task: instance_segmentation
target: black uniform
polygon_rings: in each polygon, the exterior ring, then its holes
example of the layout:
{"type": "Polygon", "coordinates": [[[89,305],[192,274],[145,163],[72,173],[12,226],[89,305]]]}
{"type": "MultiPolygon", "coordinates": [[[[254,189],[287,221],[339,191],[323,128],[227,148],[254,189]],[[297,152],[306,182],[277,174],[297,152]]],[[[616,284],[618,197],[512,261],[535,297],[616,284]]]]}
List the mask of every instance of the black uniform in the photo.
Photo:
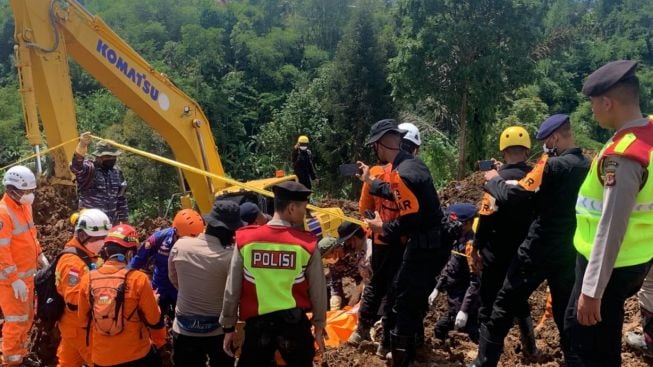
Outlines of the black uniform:
{"type": "Polygon", "coordinates": [[[311,189],[312,187],[311,180],[316,180],[316,175],[313,157],[312,152],[308,149],[304,150],[297,148],[292,151],[292,158],[294,174],[297,176],[299,182],[305,186],[306,188],[311,189]]]}
{"type": "Polygon", "coordinates": [[[390,317],[396,318],[395,328],[392,333],[392,341],[393,363],[399,359],[399,354],[405,352],[406,360],[413,360],[415,351],[415,335],[422,330],[423,311],[425,302],[434,286],[436,276],[449,258],[450,247],[441,245],[440,241],[442,212],[438,196],[429,170],[421,160],[401,150],[392,164],[393,174],[388,182],[374,180],[370,187],[370,194],[395,200],[400,210],[400,217],[383,225],[384,235],[388,241],[396,241],[403,235],[408,237],[402,263],[394,280],[395,300],[390,317]]]}
{"type": "MultiPolygon", "coordinates": [[[[442,316],[435,325],[435,335],[440,339],[446,339],[448,332],[453,330],[456,316],[459,311],[467,312],[468,318],[467,323],[462,331],[468,334],[471,340],[478,341],[478,312],[480,304],[480,280],[478,275],[470,271],[469,265],[466,257],[458,254],[452,254],[449,259],[438,279],[436,287],[438,291],[447,293],[448,305],[447,313],[442,316]]],[[[455,242],[453,248],[458,252],[464,254],[468,243],[473,241],[474,233],[471,231],[455,242]]]]}
{"type": "Polygon", "coordinates": [[[490,319],[486,324],[481,326],[479,352],[474,366],[496,366],[502,350],[504,339],[512,326],[517,309],[543,281],[547,280],[552,295],[554,319],[561,335],[561,346],[566,355],[569,351],[568,339],[563,333],[565,309],[573,287],[575,276],[575,252],[573,241],[576,223],[575,207],[578,191],[588,171],[590,162],[577,147],[563,152],[559,156],[549,158],[543,172],[541,184],[535,195],[518,184],[508,184],[503,178],[495,177],[486,184],[485,190],[498,200],[499,206],[507,202],[532,197],[535,210],[535,218],[530,227],[527,237],[519,247],[516,256],[509,267],[505,282],[496,299],[490,319]]]}
{"type": "MultiPolygon", "coordinates": [[[[503,284],[508,268],[514,257],[519,246],[523,241],[528,233],[529,228],[533,220],[533,205],[529,199],[518,202],[509,201],[503,202],[500,208],[492,214],[480,216],[474,244],[475,248],[479,250],[482,258],[481,288],[480,292],[481,304],[479,312],[479,323],[485,323],[489,320],[496,297],[503,284]]],[[[506,180],[521,180],[532,168],[524,162],[502,165],[498,172],[500,177],[506,180]]],[[[525,300],[515,307],[515,318],[530,318],[530,310],[528,302],[525,300]]]]}

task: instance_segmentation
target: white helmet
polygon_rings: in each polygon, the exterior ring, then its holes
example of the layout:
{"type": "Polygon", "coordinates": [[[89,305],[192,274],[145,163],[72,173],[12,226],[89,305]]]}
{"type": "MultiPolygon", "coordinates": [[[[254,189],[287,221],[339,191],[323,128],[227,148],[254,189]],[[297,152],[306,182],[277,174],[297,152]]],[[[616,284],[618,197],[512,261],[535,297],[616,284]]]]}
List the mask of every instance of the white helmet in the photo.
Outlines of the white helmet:
{"type": "Polygon", "coordinates": [[[3,181],[3,185],[6,186],[10,185],[15,187],[21,190],[26,190],[35,189],[37,186],[35,177],[31,170],[27,167],[18,165],[19,166],[14,166],[8,169],[4,176],[3,181]]]}
{"type": "Polygon", "coordinates": [[[403,139],[410,141],[416,145],[421,147],[421,141],[419,129],[414,125],[414,124],[406,122],[408,123],[402,123],[398,125],[399,130],[400,129],[408,132],[403,136],[403,139]]]}
{"type": "Polygon", "coordinates": [[[106,236],[111,228],[112,225],[107,215],[102,211],[98,209],[86,209],[81,211],[74,231],[81,230],[90,236],[97,237],[106,236]]]}

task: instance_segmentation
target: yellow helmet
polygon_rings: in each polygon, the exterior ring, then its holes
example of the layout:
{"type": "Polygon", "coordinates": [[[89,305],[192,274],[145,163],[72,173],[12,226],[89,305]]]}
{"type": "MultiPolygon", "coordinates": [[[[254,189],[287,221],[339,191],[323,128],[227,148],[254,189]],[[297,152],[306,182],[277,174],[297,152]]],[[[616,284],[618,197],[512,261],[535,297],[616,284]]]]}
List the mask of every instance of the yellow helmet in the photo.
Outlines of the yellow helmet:
{"type": "Polygon", "coordinates": [[[79,218],[80,214],[79,212],[75,212],[69,217],[69,221],[73,226],[76,225],[79,218]]]}
{"type": "Polygon", "coordinates": [[[300,135],[297,142],[299,144],[307,144],[309,143],[309,139],[308,136],[304,135],[300,135]]]}
{"type": "Polygon", "coordinates": [[[529,134],[526,129],[520,126],[512,126],[507,128],[501,133],[499,145],[500,151],[502,151],[509,147],[514,146],[522,146],[529,149],[531,148],[531,142],[529,134]]]}

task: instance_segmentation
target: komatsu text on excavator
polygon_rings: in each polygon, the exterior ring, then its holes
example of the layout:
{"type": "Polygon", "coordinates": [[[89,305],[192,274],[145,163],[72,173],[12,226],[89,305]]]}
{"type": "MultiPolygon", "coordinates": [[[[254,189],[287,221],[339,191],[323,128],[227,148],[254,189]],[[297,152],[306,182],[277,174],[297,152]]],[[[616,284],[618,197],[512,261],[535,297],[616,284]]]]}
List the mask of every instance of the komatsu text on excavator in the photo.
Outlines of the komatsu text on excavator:
{"type": "MultiPolygon", "coordinates": [[[[225,174],[208,121],[198,104],[174,85],[164,74],[158,72],[100,19],[75,0],[10,0],[15,19],[15,53],[28,140],[37,152],[41,143],[39,117],[49,146],[54,146],[75,138],[78,134],[74,100],[68,64],[70,58],[78,64],[162,136],[170,147],[177,161],[220,176],[225,174]]],[[[184,170],[184,180],[180,180],[183,193],[187,184],[200,211],[209,212],[216,194],[239,191],[229,187],[222,181],[184,170]]],[[[68,166],[76,145],[69,144],[53,152],[54,177],[68,181],[72,178],[68,166]]],[[[249,183],[262,188],[295,177],[294,176],[259,180],[249,183]]],[[[186,206],[191,202],[187,196],[184,201],[186,206]]],[[[332,232],[337,225],[329,223],[332,232]]]]}

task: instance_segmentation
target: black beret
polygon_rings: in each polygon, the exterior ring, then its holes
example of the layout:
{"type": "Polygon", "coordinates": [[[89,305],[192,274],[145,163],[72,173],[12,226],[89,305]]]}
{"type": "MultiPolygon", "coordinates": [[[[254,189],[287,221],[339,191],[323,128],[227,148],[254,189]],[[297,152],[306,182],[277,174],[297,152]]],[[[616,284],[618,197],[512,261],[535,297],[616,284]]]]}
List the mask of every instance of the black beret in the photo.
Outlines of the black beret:
{"type": "Polygon", "coordinates": [[[569,116],[565,114],[555,114],[546,119],[540,126],[537,133],[536,138],[538,140],[545,140],[562,125],[569,120],[569,116]]]}
{"type": "Polygon", "coordinates": [[[585,82],[582,89],[582,93],[586,96],[590,97],[603,95],[607,92],[616,84],[622,81],[635,77],[635,73],[637,62],[629,60],[619,60],[607,63],[592,73],[585,82]]]}
{"type": "Polygon", "coordinates": [[[308,197],[311,195],[312,191],[299,182],[291,181],[287,181],[276,185],[272,188],[276,198],[283,200],[292,201],[308,201],[308,197]]]}

